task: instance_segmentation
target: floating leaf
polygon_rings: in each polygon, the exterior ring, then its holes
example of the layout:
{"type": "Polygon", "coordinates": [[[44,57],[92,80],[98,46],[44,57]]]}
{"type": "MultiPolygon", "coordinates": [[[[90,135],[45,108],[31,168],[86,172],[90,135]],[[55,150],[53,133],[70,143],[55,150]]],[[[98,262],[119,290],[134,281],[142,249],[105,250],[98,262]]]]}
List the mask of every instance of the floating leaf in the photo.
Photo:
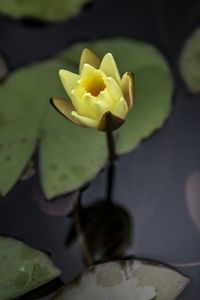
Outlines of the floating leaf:
{"type": "Polygon", "coordinates": [[[81,51],[84,47],[88,46],[101,57],[107,52],[112,52],[122,73],[128,70],[135,72],[136,82],[136,102],[126,121],[125,125],[117,132],[117,148],[119,154],[129,151],[135,148],[141,140],[147,137],[165,121],[170,111],[173,88],[172,81],[168,67],[162,55],[152,46],[145,43],[124,39],[112,39],[109,40],[79,44],[62,53],[56,58],[24,68],[15,72],[0,88],[0,152],[0,165],[3,176],[0,176],[0,191],[4,195],[10,190],[20,176],[35,147],[36,143],[40,142],[40,168],[42,185],[45,195],[48,199],[73,190],[81,186],[93,178],[105,164],[107,155],[106,144],[104,134],[92,129],[79,128],[68,122],[58,114],[50,107],[49,99],[52,95],[67,98],[64,92],[58,77],[58,70],[62,68],[78,72],[78,64],[81,51]]]}
{"type": "Polygon", "coordinates": [[[121,261],[105,263],[94,266],[71,282],[60,289],[60,290],[53,299],[56,300],[63,300],[68,299],[72,300],[80,298],[84,300],[96,299],[100,300],[113,299],[119,300],[124,299],[130,300],[134,299],[141,300],[148,300],[152,299],[161,300],[174,300],[183,290],[189,282],[189,279],[180,274],[176,271],[170,268],[160,264],[151,263],[139,260],[125,260],[121,261]]]}
{"type": "MultiPolygon", "coordinates": [[[[31,67],[30,70],[28,68],[24,70],[18,71],[8,78],[0,87],[0,167],[1,172],[0,179],[0,190],[2,195],[5,195],[16,182],[16,181],[20,176],[35,148],[40,132],[39,133],[42,107],[47,106],[45,102],[47,100],[43,98],[43,90],[45,87],[37,81],[36,82],[40,87],[40,105],[35,101],[36,91],[33,80],[39,75],[37,70],[31,67]]],[[[45,77],[45,72],[48,72],[48,65],[45,66],[45,70],[41,64],[40,70],[45,77]]]]}
{"type": "Polygon", "coordinates": [[[34,249],[17,240],[10,238],[0,237],[0,300],[8,300],[22,295],[52,280],[60,275],[60,270],[55,267],[48,256],[40,251],[34,249]]]}
{"type": "Polygon", "coordinates": [[[200,92],[200,28],[197,28],[187,40],[184,45],[182,51],[179,62],[180,70],[182,77],[191,93],[196,93],[200,92]]]}
{"type": "Polygon", "coordinates": [[[137,146],[141,141],[143,139],[149,136],[156,128],[160,128],[168,115],[170,111],[171,107],[171,103],[169,100],[172,96],[172,83],[167,72],[160,69],[156,67],[148,67],[135,71],[136,85],[136,103],[135,107],[131,110],[124,126],[122,126],[117,142],[118,153],[124,153],[131,150],[137,146]]]}
{"type": "Polygon", "coordinates": [[[2,116],[0,111],[0,173],[0,191],[2,195],[5,195],[16,182],[24,168],[35,148],[37,136],[35,131],[33,128],[23,125],[29,124],[28,122],[23,124],[17,124],[18,122],[17,120],[12,123],[8,124],[6,119],[2,116]]]}
{"type": "Polygon", "coordinates": [[[84,130],[75,126],[67,121],[61,116],[55,112],[53,108],[51,108],[44,124],[46,126],[44,134],[41,140],[40,155],[41,180],[45,194],[49,198],[75,189],[88,181],[92,180],[92,179],[103,166],[106,160],[106,148],[103,134],[99,133],[92,129],[84,130]]]}
{"type": "Polygon", "coordinates": [[[51,21],[59,21],[73,16],[77,14],[80,10],[83,5],[91,1],[92,0],[56,0],[58,1],[50,0],[37,0],[33,1],[21,0],[0,0],[0,12],[7,15],[17,18],[34,18],[42,20],[51,21]]]}

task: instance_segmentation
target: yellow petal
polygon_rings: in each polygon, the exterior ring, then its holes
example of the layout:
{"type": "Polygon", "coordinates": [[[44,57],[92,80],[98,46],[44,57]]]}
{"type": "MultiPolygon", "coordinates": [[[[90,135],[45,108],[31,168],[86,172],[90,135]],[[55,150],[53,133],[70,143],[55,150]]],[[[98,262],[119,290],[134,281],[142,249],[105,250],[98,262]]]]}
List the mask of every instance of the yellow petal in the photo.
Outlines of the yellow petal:
{"type": "Polygon", "coordinates": [[[85,94],[82,100],[82,101],[84,104],[84,106],[85,110],[83,115],[87,117],[89,117],[97,121],[98,121],[101,115],[102,114],[101,109],[103,106],[101,106],[97,103],[96,98],[87,93],[88,94],[85,94]]]}
{"type": "MultiPolygon", "coordinates": [[[[113,100],[107,88],[105,90],[101,91],[99,95],[98,96],[96,101],[98,102],[102,102],[104,104],[108,106],[106,107],[112,107],[113,105],[113,100]]],[[[108,108],[107,110],[109,110],[108,108]]]]}
{"type": "Polygon", "coordinates": [[[97,107],[98,105],[98,109],[99,111],[101,116],[106,112],[110,110],[110,106],[108,102],[102,101],[100,100],[96,102],[97,107]]]}
{"type": "Polygon", "coordinates": [[[120,78],[119,72],[117,66],[113,57],[111,53],[107,53],[103,58],[103,59],[100,66],[100,70],[102,70],[106,75],[111,77],[113,78],[119,83],[121,79],[120,78]]]}
{"type": "Polygon", "coordinates": [[[97,129],[100,131],[113,131],[117,129],[125,122],[124,119],[121,118],[113,114],[109,111],[105,113],[104,113],[98,125],[97,129]]]}
{"type": "Polygon", "coordinates": [[[79,70],[80,74],[82,70],[84,64],[88,64],[98,69],[100,66],[100,62],[99,58],[90,50],[91,49],[85,48],[82,52],[80,60],[79,70]]]}
{"type": "Polygon", "coordinates": [[[51,98],[50,101],[54,108],[65,117],[70,121],[76,124],[77,125],[81,125],[81,123],[74,119],[71,114],[74,109],[74,108],[71,102],[70,101],[66,101],[59,98],[53,97],[55,98],[51,98]]]}
{"type": "Polygon", "coordinates": [[[121,87],[119,85],[113,78],[109,77],[106,77],[104,81],[106,85],[106,89],[109,93],[111,98],[112,98],[114,104],[116,101],[120,101],[118,100],[123,96],[122,93],[121,87]]]}
{"type": "Polygon", "coordinates": [[[84,115],[85,113],[85,105],[82,99],[83,99],[84,95],[85,95],[85,91],[83,87],[79,86],[71,92],[71,100],[75,109],[73,109],[79,113],[79,114],[84,115]]]}
{"type": "Polygon", "coordinates": [[[112,110],[110,111],[114,114],[124,119],[126,116],[128,112],[128,106],[126,100],[122,97],[116,104],[112,110]]]}
{"type": "Polygon", "coordinates": [[[73,119],[77,122],[79,122],[81,125],[82,126],[84,127],[97,128],[97,121],[96,121],[93,119],[83,116],[79,115],[76,111],[72,111],[72,115],[71,113],[73,119]]]}
{"type": "Polygon", "coordinates": [[[75,109],[73,110],[77,111],[77,113],[83,116],[90,117],[96,119],[97,119],[97,113],[95,105],[96,101],[96,98],[92,96],[91,95],[91,94],[85,92],[84,90],[84,93],[81,91],[85,89],[81,88],[83,87],[79,87],[72,91],[72,98],[71,98],[73,105],[75,109]]]}
{"type": "Polygon", "coordinates": [[[126,101],[127,101],[128,107],[130,109],[132,107],[134,99],[134,77],[132,73],[131,72],[127,72],[123,75],[121,83],[123,93],[126,101]]]}
{"type": "Polygon", "coordinates": [[[80,78],[80,76],[76,74],[66,70],[60,70],[59,73],[60,78],[65,90],[70,98],[71,98],[71,91],[76,87],[77,83],[77,82],[80,78]]]}
{"type": "Polygon", "coordinates": [[[96,70],[97,73],[99,70],[97,70],[92,66],[86,63],[85,65],[84,63],[81,73],[81,79],[89,76],[93,74],[96,70]]]}

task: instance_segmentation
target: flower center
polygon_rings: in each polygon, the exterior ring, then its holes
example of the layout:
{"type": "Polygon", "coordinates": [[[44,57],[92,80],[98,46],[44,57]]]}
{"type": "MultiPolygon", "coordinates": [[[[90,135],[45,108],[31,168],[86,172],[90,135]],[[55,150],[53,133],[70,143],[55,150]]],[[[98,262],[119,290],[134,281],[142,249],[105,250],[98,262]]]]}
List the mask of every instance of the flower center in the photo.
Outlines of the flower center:
{"type": "Polygon", "coordinates": [[[93,73],[93,74],[82,80],[82,84],[87,93],[91,93],[91,95],[97,97],[101,91],[103,91],[106,87],[103,79],[101,75],[102,74],[93,73]]]}

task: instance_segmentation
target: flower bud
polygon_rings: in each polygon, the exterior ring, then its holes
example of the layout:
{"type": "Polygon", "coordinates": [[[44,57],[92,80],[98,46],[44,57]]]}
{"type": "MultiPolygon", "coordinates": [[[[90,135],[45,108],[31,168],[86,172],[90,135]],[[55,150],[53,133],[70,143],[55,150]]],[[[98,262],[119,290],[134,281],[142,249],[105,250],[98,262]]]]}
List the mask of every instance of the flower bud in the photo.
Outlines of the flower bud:
{"type": "Polygon", "coordinates": [[[86,48],[82,51],[79,70],[81,74],[75,74],[67,70],[60,70],[59,73],[60,78],[66,92],[71,101],[68,101],[55,97],[51,99],[52,105],[63,115],[69,120],[78,126],[95,128],[101,131],[113,131],[119,128],[123,124],[128,113],[132,106],[134,98],[134,83],[133,76],[130,72],[126,72],[121,79],[119,73],[119,72],[112,54],[108,53],[103,57],[101,62],[92,51],[86,48]]]}

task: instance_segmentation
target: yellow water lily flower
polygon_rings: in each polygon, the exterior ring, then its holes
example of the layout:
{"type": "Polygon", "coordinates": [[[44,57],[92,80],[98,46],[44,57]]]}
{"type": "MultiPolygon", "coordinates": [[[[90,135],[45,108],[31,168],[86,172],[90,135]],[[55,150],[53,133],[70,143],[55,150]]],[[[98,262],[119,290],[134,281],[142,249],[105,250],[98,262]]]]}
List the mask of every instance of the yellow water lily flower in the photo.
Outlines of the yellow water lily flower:
{"type": "Polygon", "coordinates": [[[62,83],[71,101],[67,101],[56,97],[52,98],[51,102],[58,111],[73,123],[80,126],[87,127],[96,128],[101,131],[114,130],[118,129],[123,124],[126,117],[133,104],[134,94],[134,87],[133,76],[130,72],[126,72],[121,79],[116,63],[111,53],[107,53],[103,58],[102,61],[90,50],[86,48],[82,51],[79,70],[81,74],[76,74],[66,70],[60,70],[59,75],[62,83]]]}

